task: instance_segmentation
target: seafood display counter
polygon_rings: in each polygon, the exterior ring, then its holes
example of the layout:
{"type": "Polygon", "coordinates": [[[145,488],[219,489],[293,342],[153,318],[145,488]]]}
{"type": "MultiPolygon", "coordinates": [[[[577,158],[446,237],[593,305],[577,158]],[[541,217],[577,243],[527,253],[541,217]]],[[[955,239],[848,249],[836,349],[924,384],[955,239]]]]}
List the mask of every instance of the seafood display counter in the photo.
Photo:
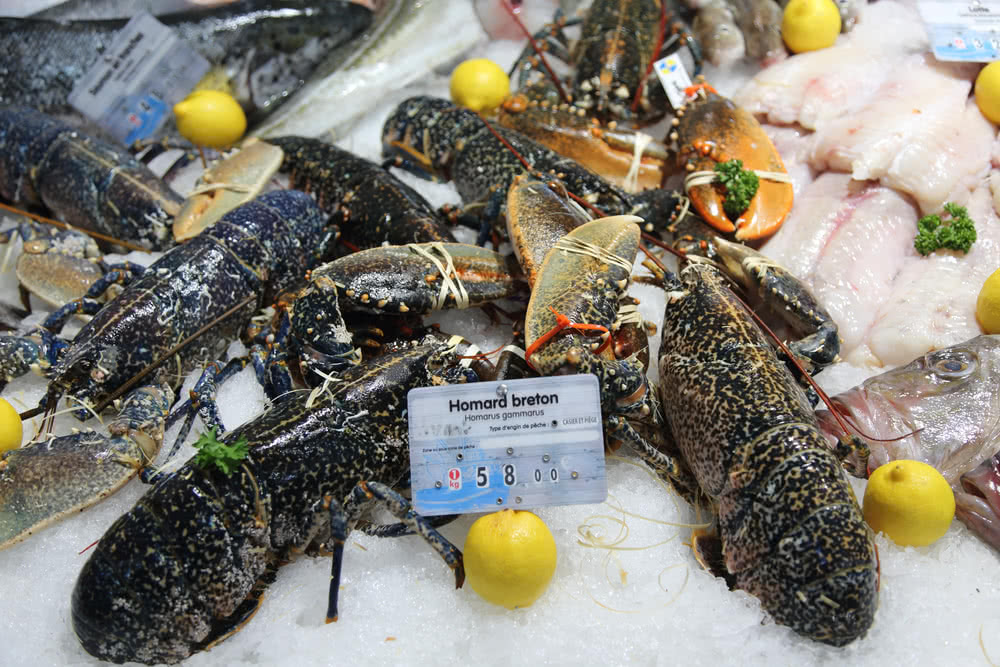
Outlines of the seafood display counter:
{"type": "MultiPolygon", "coordinates": [[[[66,438],[105,439],[108,429],[135,448],[114,453],[115,462],[155,455],[155,471],[174,477],[133,509],[150,487],[121,474],[110,484],[102,465],[66,458],[17,479],[18,464],[0,463],[0,608],[7,634],[0,642],[3,664],[87,664],[116,659],[190,664],[971,664],[1000,661],[1000,571],[996,567],[996,342],[976,322],[976,294],[1000,264],[1000,194],[994,196],[996,129],[970,95],[981,64],[936,61],[915,1],[841,2],[846,28],[831,48],[791,55],[772,47],[781,11],[767,23],[772,34],[754,33],[732,14],[751,2],[710,3],[697,18],[711,90],[693,93],[729,98],[748,119],[732,123],[693,106],[676,122],[654,118],[644,130],[681,148],[698,146],[698,155],[765,162],[753,168],[786,171],[790,182],[765,177],[751,211],[782,220],[778,229],[739,230],[763,256],[752,255],[749,265],[781,264],[805,291],[786,298],[787,310],[824,311],[837,324],[836,340],[816,337],[794,348],[826,363],[831,344],[840,356],[815,377],[853,426],[871,437],[862,475],[888,459],[922,459],[935,466],[955,488],[959,515],[941,539],[926,547],[899,547],[882,533],[871,538],[859,514],[830,520],[852,495],[861,500],[867,481],[845,475],[840,501],[811,482],[833,456],[824,445],[802,446],[804,463],[790,472],[767,467],[765,447],[727,481],[749,487],[758,467],[770,484],[747,503],[759,513],[768,492],[777,498],[774,526],[795,520],[802,533],[781,542],[795,566],[763,584],[743,578],[756,597],[708,571],[694,554],[712,520],[641,459],[647,433],[617,429],[613,439],[630,443],[607,456],[608,497],[605,503],[541,507],[534,510],[551,528],[559,554],[550,589],[530,607],[511,611],[486,603],[447,567],[476,515],[465,515],[436,529],[399,513],[426,537],[387,538],[353,530],[343,545],[334,624],[327,617],[330,555],[273,561],[267,540],[308,547],[308,536],[338,525],[336,499],[314,498],[296,485],[318,476],[336,477],[336,493],[349,496],[355,481],[395,503],[392,490],[408,473],[395,465],[405,444],[405,387],[467,380],[479,369],[476,350],[498,350],[515,339],[504,313],[524,309],[526,292],[517,280],[495,276],[505,273],[512,247],[500,244],[500,254],[450,245],[490,237],[489,230],[433,225],[437,207],[488,198],[506,149],[489,150],[495,135],[460,134],[467,117],[449,103],[449,73],[463,59],[487,57],[507,69],[527,44],[497,1],[374,2],[373,24],[349,38],[334,66],[299,74],[272,114],[265,101],[250,130],[261,142],[284,150],[285,190],[268,194],[167,254],[137,251],[105,257],[126,273],[165,257],[139,279],[147,293],[178,289],[170,304],[158,306],[156,322],[102,349],[84,379],[98,383],[162,345],[159,328],[212,308],[249,319],[256,294],[296,290],[286,323],[305,375],[323,379],[306,391],[281,384],[284,374],[264,374],[268,392],[296,391],[292,399],[272,400],[252,363],[226,365],[249,349],[233,330],[218,333],[226,379],[218,384],[220,422],[249,442],[252,466],[272,466],[260,485],[248,468],[232,477],[201,477],[194,463],[200,421],[171,423],[162,441],[183,440],[181,451],[163,466],[167,448],[139,451],[147,444],[132,414],[147,416],[172,390],[125,400],[124,417],[81,422],[67,413],[33,448],[61,449],[66,438]],[[397,288],[415,261],[428,308],[500,300],[502,310],[446,309],[424,318],[470,342],[403,344],[381,364],[355,365],[354,340],[337,318],[337,300],[346,309],[369,309],[363,336],[385,335],[389,311],[416,328],[423,301],[370,297],[378,280],[397,288]],[[913,247],[919,218],[957,203],[975,221],[976,240],[968,250],[921,254],[913,247]],[[857,571],[863,599],[814,592],[798,577],[827,562],[848,562],[831,575],[851,579],[857,571]],[[321,209],[336,210],[344,241],[382,254],[354,254],[320,267],[309,263],[331,240],[321,209]],[[69,508],[17,535],[8,524],[23,497],[69,508]],[[344,460],[316,459],[312,428],[348,453],[344,460]],[[742,52],[705,23],[730,19],[744,31],[742,52]],[[214,495],[226,506],[219,519],[206,520],[192,498],[214,495]],[[468,262],[492,280],[448,279],[451,262],[468,262]],[[418,233],[382,215],[417,210],[418,233]],[[74,493],[109,497],[81,512],[68,500],[74,493]],[[856,603],[860,638],[838,634],[856,603]],[[369,217],[377,223],[377,240],[346,224],[369,217]],[[781,157],[768,158],[766,140],[752,130],[751,113],[781,157]],[[271,582],[243,599],[247,576],[271,582]],[[419,251],[393,253],[407,241],[436,241],[419,251]],[[897,368],[864,390],[842,393],[872,376],[897,368]],[[444,166],[436,183],[411,173],[444,166]],[[805,620],[795,609],[829,609],[805,620]],[[101,565],[128,552],[128,565],[101,565]],[[183,249],[191,264],[169,264],[183,249]]],[[[735,431],[762,415],[808,408],[779,364],[741,384],[708,371],[720,350],[741,362],[757,354],[736,329],[757,329],[737,306],[690,294],[727,288],[724,279],[701,263],[697,283],[581,279],[543,264],[534,294],[627,286],[643,320],[654,325],[645,377],[623,360],[587,366],[578,348],[563,354],[600,377],[621,406],[669,377],[673,387],[698,384],[697,402],[669,389],[654,394],[684,413],[666,417],[684,455],[684,443],[731,424],[735,431]]],[[[72,132],[23,110],[0,116],[1,181],[44,139],[72,132]]],[[[583,177],[578,184],[608,213],[641,214],[651,220],[689,206],[710,206],[675,196],[627,193],[583,177]]],[[[34,373],[9,378],[2,395],[22,412],[54,390],[34,373]]],[[[515,3],[533,31],[559,8],[587,11],[576,2],[515,3]]],[[[146,306],[119,306],[62,332],[83,337],[146,306]]],[[[759,562],[762,549],[740,532],[728,546],[727,561],[759,562]]],[[[0,273],[0,306],[20,303],[16,272],[0,273]]],[[[188,195],[201,168],[171,170],[166,182],[188,195]]],[[[203,402],[200,368],[187,375],[176,395],[203,402]]],[[[65,3],[72,12],[122,12],[98,0],[65,3]]],[[[27,325],[38,326],[52,307],[34,295],[27,325]]],[[[628,217],[601,231],[619,242],[630,234],[628,217]]],[[[514,138],[533,164],[550,171],[546,156],[514,138]]],[[[0,43],[17,38],[15,19],[0,19],[0,43]]],[[[551,171],[569,183],[578,167],[552,160],[551,171]]],[[[569,362],[532,351],[538,368],[569,362]]],[[[701,56],[682,44],[677,54],[688,67],[701,56]]],[[[42,416],[25,421],[26,439],[42,427],[42,416]]],[[[271,329],[259,361],[286,329],[271,329]]],[[[828,411],[818,421],[825,433],[837,431],[828,411]]],[[[90,353],[78,340],[63,359],[90,353]]],[[[244,58],[247,45],[228,47],[229,58],[244,58]]],[[[651,275],[639,254],[632,275],[651,275]]],[[[27,252],[28,243],[13,238],[10,253],[27,252]]],[[[696,475],[711,463],[686,457],[696,475]]],[[[380,524],[395,521],[384,509],[375,515],[380,524]]]]}

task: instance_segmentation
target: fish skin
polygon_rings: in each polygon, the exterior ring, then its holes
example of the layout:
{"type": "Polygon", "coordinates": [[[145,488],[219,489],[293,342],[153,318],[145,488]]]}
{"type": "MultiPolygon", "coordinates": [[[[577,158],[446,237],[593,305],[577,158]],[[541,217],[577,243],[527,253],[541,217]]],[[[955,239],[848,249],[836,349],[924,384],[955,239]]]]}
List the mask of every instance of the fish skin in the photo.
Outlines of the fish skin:
{"type": "Polygon", "coordinates": [[[766,65],[782,60],[787,55],[781,35],[781,28],[783,12],[775,0],[727,0],[746,43],[746,55],[752,60],[759,61],[766,65]]]}
{"type": "MultiPolygon", "coordinates": [[[[245,0],[207,10],[161,15],[156,19],[176,30],[181,38],[215,65],[228,70],[236,97],[247,113],[251,126],[263,119],[304,83],[331,50],[365,30],[371,24],[372,11],[347,0],[245,0]]],[[[75,113],[66,101],[74,85],[94,65],[128,19],[59,22],[33,18],[0,18],[0,104],[20,104],[48,113],[75,113]]]]}
{"type": "MultiPolygon", "coordinates": [[[[956,497],[956,515],[989,544],[1000,550],[1000,373],[1000,335],[981,335],[965,342],[930,352],[905,365],[865,380],[862,384],[832,397],[832,401],[865,436],[871,451],[867,466],[869,472],[890,461],[904,459],[923,461],[937,469],[951,485],[956,497]],[[867,438],[900,439],[887,442],[867,438]]],[[[819,410],[817,416],[822,430],[832,439],[841,432],[829,410],[819,410]]]]}
{"type": "Polygon", "coordinates": [[[728,65],[741,59],[746,53],[746,44],[743,34],[737,26],[733,12],[726,0],[709,0],[698,11],[693,21],[692,28],[696,39],[700,42],[706,58],[713,65],[719,67],[728,65]]]}

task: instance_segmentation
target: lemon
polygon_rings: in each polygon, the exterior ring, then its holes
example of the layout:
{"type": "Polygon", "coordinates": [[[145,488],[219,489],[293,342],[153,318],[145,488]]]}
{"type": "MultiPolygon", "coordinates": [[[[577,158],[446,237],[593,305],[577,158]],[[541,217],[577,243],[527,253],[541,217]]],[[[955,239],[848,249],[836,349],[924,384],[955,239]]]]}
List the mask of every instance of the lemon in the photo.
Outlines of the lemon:
{"type": "Polygon", "coordinates": [[[453,70],[450,81],[450,94],[453,102],[458,105],[478,112],[495,108],[508,96],[510,84],[506,72],[497,64],[487,59],[473,59],[464,61],[453,70]]]}
{"type": "Polygon", "coordinates": [[[863,515],[874,531],[886,533],[893,541],[902,546],[924,546],[932,543],[945,534],[955,514],[955,501],[953,491],[942,475],[933,467],[923,462],[912,460],[896,460],[883,465],[871,473],[863,500],[863,515]]]}
{"type": "Polygon", "coordinates": [[[19,448],[21,446],[23,434],[22,423],[19,414],[11,404],[4,399],[0,397],[0,453],[19,448]]]}
{"type": "Polygon", "coordinates": [[[993,123],[1000,123],[1000,60],[989,64],[981,70],[976,79],[974,89],[976,102],[983,115],[993,123]]]}
{"type": "Polygon", "coordinates": [[[1000,268],[988,277],[984,283],[978,296],[976,307],[976,319],[986,334],[1000,334],[1000,268]]]}
{"type": "Polygon", "coordinates": [[[179,132],[194,144],[216,148],[225,148],[243,136],[247,124],[245,114],[237,101],[229,94],[215,90],[200,90],[192,93],[173,107],[179,132]]]}
{"type": "Polygon", "coordinates": [[[487,601],[512,609],[529,606],[543,594],[555,570],[557,556],[554,538],[545,523],[532,512],[506,509],[480,518],[473,523],[466,538],[464,549],[464,563],[467,580],[473,590],[487,601]]]}
{"type": "Polygon", "coordinates": [[[841,30],[841,20],[839,11],[833,0],[790,0],[784,9],[781,28],[783,40],[788,48],[795,53],[816,50],[832,46],[841,30]]]}

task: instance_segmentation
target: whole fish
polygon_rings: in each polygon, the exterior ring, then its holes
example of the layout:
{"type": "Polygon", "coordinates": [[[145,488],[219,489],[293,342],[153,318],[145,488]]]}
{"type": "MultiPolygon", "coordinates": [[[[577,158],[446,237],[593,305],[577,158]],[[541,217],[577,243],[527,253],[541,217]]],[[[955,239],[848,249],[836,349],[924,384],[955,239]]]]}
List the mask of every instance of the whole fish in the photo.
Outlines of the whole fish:
{"type": "Polygon", "coordinates": [[[752,60],[759,61],[766,66],[784,58],[786,53],[781,34],[781,27],[783,12],[775,0],[727,0],[745,40],[747,56],[752,60]]]}
{"type": "Polygon", "coordinates": [[[733,12],[726,0],[709,0],[698,11],[694,19],[692,27],[696,39],[700,42],[707,60],[717,67],[726,66],[742,58],[746,52],[746,43],[743,35],[737,26],[733,12]]]}
{"type": "MultiPolygon", "coordinates": [[[[936,468],[955,490],[957,516],[989,544],[1000,550],[1000,374],[1000,335],[981,335],[963,343],[930,352],[906,365],[868,379],[861,384],[833,397],[833,404],[857,427],[860,434],[880,440],[867,439],[871,452],[867,466],[868,473],[891,460],[904,459],[920,460],[936,468]]],[[[816,413],[822,428],[827,434],[840,433],[829,410],[821,410],[816,413]]]]}
{"type": "MultiPolygon", "coordinates": [[[[226,80],[226,87],[244,108],[251,126],[263,119],[303,84],[331,50],[365,30],[372,23],[372,10],[347,0],[244,0],[220,7],[162,15],[156,19],[175,30],[181,38],[214,66],[210,75],[226,80]]],[[[18,104],[49,113],[75,113],[66,100],[77,81],[96,63],[128,19],[87,20],[62,22],[35,18],[0,18],[0,104],[18,104]]]]}
{"type": "Polygon", "coordinates": [[[346,136],[356,122],[368,116],[374,107],[392,91],[398,91],[434,69],[455,61],[486,34],[476,17],[472,3],[467,0],[386,0],[377,5],[373,26],[350,44],[341,48],[319,67],[309,82],[276,114],[252,133],[262,137],[293,135],[331,139],[346,136]]]}

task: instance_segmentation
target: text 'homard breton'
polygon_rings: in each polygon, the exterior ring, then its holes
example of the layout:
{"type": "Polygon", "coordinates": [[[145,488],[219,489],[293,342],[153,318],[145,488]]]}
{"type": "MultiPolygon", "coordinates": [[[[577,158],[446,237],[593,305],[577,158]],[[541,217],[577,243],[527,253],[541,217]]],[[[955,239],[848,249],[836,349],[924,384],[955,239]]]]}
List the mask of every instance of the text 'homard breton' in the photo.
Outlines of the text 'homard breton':
{"type": "Polygon", "coordinates": [[[545,394],[537,393],[533,395],[520,396],[515,394],[511,394],[509,405],[507,396],[491,399],[462,401],[457,399],[449,401],[449,412],[464,412],[484,410],[505,409],[509,407],[540,406],[560,403],[557,393],[545,394]]]}

